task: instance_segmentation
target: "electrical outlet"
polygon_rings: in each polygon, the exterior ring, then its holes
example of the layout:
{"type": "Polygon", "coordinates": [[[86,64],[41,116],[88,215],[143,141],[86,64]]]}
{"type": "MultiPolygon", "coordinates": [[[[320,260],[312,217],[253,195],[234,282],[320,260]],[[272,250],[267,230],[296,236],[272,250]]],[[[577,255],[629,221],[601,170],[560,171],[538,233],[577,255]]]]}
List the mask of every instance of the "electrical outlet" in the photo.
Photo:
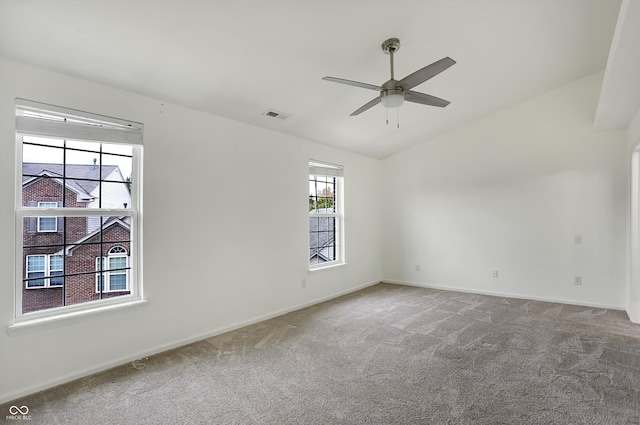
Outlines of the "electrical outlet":
{"type": "Polygon", "coordinates": [[[419,272],[421,271],[421,267],[418,263],[415,267],[415,269],[418,273],[419,272]]]}
{"type": "Polygon", "coordinates": [[[582,244],[582,235],[575,235],[574,238],[574,244],[582,244]]]}
{"type": "Polygon", "coordinates": [[[306,279],[303,278],[301,281],[301,287],[304,288],[306,287],[306,279]]]}
{"type": "Polygon", "coordinates": [[[494,278],[498,278],[499,274],[499,271],[497,270],[493,270],[492,273],[492,277],[494,278]]]}
{"type": "Polygon", "coordinates": [[[582,276],[575,276],[574,281],[574,285],[582,285],[582,276]]]}

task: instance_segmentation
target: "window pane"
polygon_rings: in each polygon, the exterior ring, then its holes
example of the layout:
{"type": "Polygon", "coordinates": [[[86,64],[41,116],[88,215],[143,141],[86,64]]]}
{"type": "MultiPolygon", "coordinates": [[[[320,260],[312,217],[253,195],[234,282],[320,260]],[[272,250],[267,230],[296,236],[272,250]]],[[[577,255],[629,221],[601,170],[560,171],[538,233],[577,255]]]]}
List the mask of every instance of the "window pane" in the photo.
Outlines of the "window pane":
{"type": "Polygon", "coordinates": [[[116,243],[128,250],[129,248],[128,242],[131,240],[131,232],[130,225],[131,221],[130,217],[107,217],[103,225],[103,243],[108,243],[110,244],[105,246],[107,251],[103,251],[103,255],[107,255],[109,250],[112,248],[112,244],[116,243]]]}
{"type": "Polygon", "coordinates": [[[67,163],[71,163],[78,162],[79,164],[81,158],[98,157],[100,152],[101,145],[100,143],[84,141],[75,140],[71,140],[66,142],[67,152],[67,163]]]}
{"type": "Polygon", "coordinates": [[[126,268],[126,259],[127,261],[126,257],[113,257],[109,258],[109,270],[122,269],[126,268]]]}
{"type": "Polygon", "coordinates": [[[100,160],[99,153],[93,152],[85,152],[67,151],[66,163],[64,168],[65,172],[65,178],[83,180],[88,184],[96,185],[90,181],[99,181],[101,177],[100,160]]]}
{"type": "Polygon", "coordinates": [[[107,269],[106,260],[106,258],[102,257],[102,261],[100,261],[100,258],[96,258],[96,271],[103,271],[107,269]]]}
{"type": "Polygon", "coordinates": [[[62,276],[64,272],[60,271],[52,271],[49,276],[53,276],[50,279],[50,286],[62,286],[64,283],[64,277],[53,277],[54,276],[62,276]]]}
{"type": "Polygon", "coordinates": [[[128,184],[125,182],[119,183],[103,182],[100,189],[101,191],[102,201],[101,208],[124,208],[131,207],[131,196],[128,184]]]}
{"type": "Polygon", "coordinates": [[[38,207],[41,208],[57,208],[58,204],[57,201],[55,202],[38,202],[38,207]]]}
{"type": "Polygon", "coordinates": [[[39,220],[38,227],[38,231],[44,232],[51,231],[56,231],[57,229],[57,218],[53,217],[40,217],[39,220]]]}
{"type": "Polygon", "coordinates": [[[34,271],[40,271],[44,272],[45,268],[45,262],[46,256],[42,255],[35,255],[31,256],[27,256],[27,271],[31,272],[34,271]]]}
{"type": "Polygon", "coordinates": [[[63,255],[51,255],[49,258],[50,265],[49,266],[49,274],[51,277],[49,285],[52,286],[58,286],[63,285],[64,279],[63,277],[54,278],[53,276],[63,276],[63,255]]]}
{"type": "Polygon", "coordinates": [[[22,175],[23,189],[22,194],[23,200],[22,205],[27,206],[37,206],[37,203],[30,205],[29,201],[62,201],[62,194],[59,183],[55,183],[62,175],[62,170],[60,165],[63,159],[62,141],[58,140],[30,137],[24,137],[23,152],[22,175]],[[46,194],[47,199],[37,199],[40,194],[46,194]],[[29,143],[36,143],[39,145],[33,145],[29,143]]]}
{"type": "MultiPolygon", "coordinates": [[[[77,304],[100,299],[129,294],[128,277],[128,258],[131,248],[130,217],[110,216],[89,216],[87,217],[62,217],[66,223],[66,228],[60,227],[59,232],[30,232],[25,228],[23,242],[23,247],[25,258],[25,274],[24,279],[39,278],[32,281],[27,280],[23,288],[23,313],[61,306],[77,304]],[[102,264],[105,270],[121,268],[126,270],[103,273],[106,286],[101,293],[99,286],[100,279],[96,274],[102,257],[106,257],[102,264]],[[115,288],[108,287],[113,281],[115,288]],[[112,254],[122,254],[107,256],[113,249],[112,254]]],[[[25,222],[27,227],[31,218],[43,220],[43,217],[26,217],[25,222]]]]}
{"type": "Polygon", "coordinates": [[[126,254],[126,250],[124,247],[120,246],[115,246],[109,250],[109,255],[114,254],[126,254]]]}
{"type": "MultiPolygon", "coordinates": [[[[103,144],[103,148],[102,163],[106,165],[117,165],[124,178],[131,175],[132,165],[132,150],[131,146],[119,145],[109,145],[103,144]]],[[[109,180],[113,180],[116,178],[112,178],[109,180]]]]}
{"type": "MultiPolygon", "coordinates": [[[[44,287],[45,285],[45,280],[43,279],[38,279],[34,280],[28,280],[27,283],[27,287],[31,288],[32,287],[44,287]]],[[[27,279],[30,279],[38,277],[44,277],[45,273],[43,272],[31,272],[27,273],[27,279]]]]}
{"type": "Polygon", "coordinates": [[[102,287],[104,279],[105,274],[103,273],[101,274],[96,274],[97,287],[96,292],[101,292],[105,291],[105,288],[102,287]]]}
{"type": "Polygon", "coordinates": [[[317,176],[311,175],[309,181],[309,209],[310,213],[336,213],[336,177],[317,176]]]}
{"type": "Polygon", "coordinates": [[[318,236],[319,222],[319,218],[314,217],[310,217],[309,219],[310,229],[310,247],[313,251],[313,249],[318,247],[318,236]]]}
{"type": "Polygon", "coordinates": [[[50,271],[62,271],[63,269],[63,256],[61,255],[51,255],[50,258],[50,271]]]}

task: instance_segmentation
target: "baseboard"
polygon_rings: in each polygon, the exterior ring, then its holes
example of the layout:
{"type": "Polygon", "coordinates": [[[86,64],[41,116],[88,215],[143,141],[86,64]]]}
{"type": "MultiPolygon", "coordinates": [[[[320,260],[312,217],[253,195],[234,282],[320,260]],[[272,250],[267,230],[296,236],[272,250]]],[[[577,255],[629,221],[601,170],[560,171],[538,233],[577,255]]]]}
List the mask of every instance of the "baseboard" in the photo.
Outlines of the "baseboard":
{"type": "Polygon", "coordinates": [[[640,308],[636,309],[635,309],[628,305],[629,306],[625,307],[625,311],[630,320],[634,323],[640,324],[640,308]]]}
{"type": "Polygon", "coordinates": [[[383,279],[382,282],[386,283],[411,286],[450,291],[469,293],[502,297],[520,299],[558,303],[597,308],[625,311],[624,306],[619,306],[579,301],[575,300],[543,297],[525,294],[512,293],[477,289],[443,285],[436,285],[420,282],[402,281],[391,279],[383,279]]]}
{"type": "Polygon", "coordinates": [[[108,362],[95,367],[90,368],[36,385],[28,387],[19,391],[1,396],[0,399],[0,404],[8,403],[14,400],[46,390],[98,373],[147,357],[158,354],[165,351],[177,348],[257,323],[324,302],[349,294],[380,283],[381,281],[377,280],[372,282],[367,283],[327,296],[323,297],[264,315],[257,316],[251,319],[228,326],[162,345],[108,362]]]}

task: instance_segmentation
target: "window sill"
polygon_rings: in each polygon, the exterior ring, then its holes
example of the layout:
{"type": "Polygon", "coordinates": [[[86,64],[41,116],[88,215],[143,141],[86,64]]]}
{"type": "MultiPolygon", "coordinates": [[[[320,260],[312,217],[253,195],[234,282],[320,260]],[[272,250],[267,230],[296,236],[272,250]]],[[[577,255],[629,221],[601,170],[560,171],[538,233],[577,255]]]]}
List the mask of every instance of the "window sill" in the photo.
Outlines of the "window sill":
{"type": "Polygon", "coordinates": [[[88,317],[110,311],[128,308],[138,307],[146,304],[148,300],[142,299],[124,303],[113,304],[109,305],[63,313],[52,316],[42,317],[17,321],[13,324],[7,327],[7,331],[10,336],[23,334],[29,332],[42,330],[78,322],[84,320],[88,317]]]}
{"type": "Polygon", "coordinates": [[[308,269],[309,273],[311,273],[326,270],[337,268],[344,266],[348,265],[347,264],[346,262],[342,262],[338,263],[335,263],[324,266],[320,266],[311,268],[308,269]]]}

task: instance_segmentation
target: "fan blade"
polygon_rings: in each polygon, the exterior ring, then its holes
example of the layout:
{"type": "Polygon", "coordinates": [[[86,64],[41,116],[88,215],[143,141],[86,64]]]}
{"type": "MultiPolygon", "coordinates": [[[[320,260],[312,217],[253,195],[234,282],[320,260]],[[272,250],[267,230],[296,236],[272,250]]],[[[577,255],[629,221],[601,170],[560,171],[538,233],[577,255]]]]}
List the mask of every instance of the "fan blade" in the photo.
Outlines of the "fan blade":
{"type": "Polygon", "coordinates": [[[332,77],[326,76],[321,79],[328,81],[339,83],[368,89],[376,91],[381,91],[382,87],[360,82],[332,77]]]}
{"type": "Polygon", "coordinates": [[[380,97],[377,97],[372,100],[361,107],[352,113],[351,112],[350,116],[354,116],[358,115],[363,112],[380,103],[381,99],[380,97]]]}
{"type": "Polygon", "coordinates": [[[429,65],[407,76],[398,82],[398,86],[402,87],[403,90],[407,91],[444,71],[456,63],[456,61],[448,57],[446,57],[429,65]]]}
{"type": "Polygon", "coordinates": [[[451,103],[446,100],[437,97],[422,93],[409,90],[405,94],[405,100],[411,102],[427,105],[439,107],[445,107],[451,103]]]}

